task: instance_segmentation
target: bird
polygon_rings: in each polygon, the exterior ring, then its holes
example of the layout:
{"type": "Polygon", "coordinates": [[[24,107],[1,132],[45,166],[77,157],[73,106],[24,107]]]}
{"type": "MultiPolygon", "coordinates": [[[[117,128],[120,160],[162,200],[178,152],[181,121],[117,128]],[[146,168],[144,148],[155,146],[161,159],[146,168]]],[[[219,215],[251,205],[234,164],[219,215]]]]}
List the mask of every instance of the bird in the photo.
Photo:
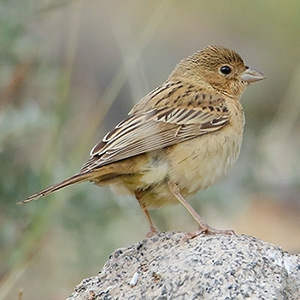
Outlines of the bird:
{"type": "Polygon", "coordinates": [[[182,204],[198,225],[197,229],[186,234],[191,238],[203,234],[234,234],[234,230],[223,230],[211,228],[187,201],[198,192],[210,186],[225,175],[238,158],[242,142],[245,119],[240,99],[247,85],[267,78],[264,74],[246,65],[240,55],[228,48],[217,45],[208,45],[178,63],[165,82],[142,98],[130,111],[127,117],[119,123],[110,131],[92,149],[88,160],[76,174],[33,195],[18,203],[26,203],[48,195],[67,186],[87,181],[92,182],[98,186],[109,185],[114,193],[126,193],[135,196],[146,218],[150,228],[148,237],[155,235],[158,231],[151,218],[149,211],[170,204],[182,204]]]}

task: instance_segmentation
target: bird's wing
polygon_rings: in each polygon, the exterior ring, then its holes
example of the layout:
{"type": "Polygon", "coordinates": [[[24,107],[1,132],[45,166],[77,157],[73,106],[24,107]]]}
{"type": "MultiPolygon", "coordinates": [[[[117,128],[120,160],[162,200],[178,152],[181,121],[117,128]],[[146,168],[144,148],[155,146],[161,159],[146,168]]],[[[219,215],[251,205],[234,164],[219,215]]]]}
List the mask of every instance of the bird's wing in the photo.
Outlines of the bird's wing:
{"type": "Polygon", "coordinates": [[[154,107],[139,114],[136,111],[126,119],[121,122],[111,131],[92,149],[90,160],[82,167],[81,172],[87,172],[95,168],[144,153],[163,148],[212,132],[219,130],[225,126],[230,122],[230,115],[223,98],[219,95],[206,94],[202,93],[196,97],[195,94],[189,96],[193,99],[208,99],[197,106],[191,101],[186,102],[192,104],[183,106],[163,107],[154,107]]]}

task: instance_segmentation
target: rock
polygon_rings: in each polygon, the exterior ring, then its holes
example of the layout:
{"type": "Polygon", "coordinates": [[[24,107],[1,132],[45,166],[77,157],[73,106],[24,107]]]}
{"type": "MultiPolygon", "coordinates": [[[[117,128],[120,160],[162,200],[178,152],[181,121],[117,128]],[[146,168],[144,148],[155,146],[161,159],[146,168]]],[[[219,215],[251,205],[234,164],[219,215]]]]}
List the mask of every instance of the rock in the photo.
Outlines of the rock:
{"type": "Polygon", "coordinates": [[[184,233],[168,232],[170,233],[161,233],[127,248],[118,249],[112,254],[98,275],[84,280],[76,287],[73,293],[67,300],[122,299],[190,299],[221,299],[225,300],[236,299],[272,299],[276,300],[287,299],[295,300],[300,299],[300,256],[287,253],[278,247],[248,236],[208,235],[202,235],[187,241],[184,233]]]}

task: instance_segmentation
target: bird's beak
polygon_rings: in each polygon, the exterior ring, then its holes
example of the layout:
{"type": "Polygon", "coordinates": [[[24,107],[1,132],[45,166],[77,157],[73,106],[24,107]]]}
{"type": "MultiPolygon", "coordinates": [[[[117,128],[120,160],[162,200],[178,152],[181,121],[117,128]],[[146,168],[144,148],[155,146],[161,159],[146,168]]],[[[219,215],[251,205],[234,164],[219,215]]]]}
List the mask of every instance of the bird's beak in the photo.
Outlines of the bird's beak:
{"type": "Polygon", "coordinates": [[[242,80],[248,82],[246,83],[250,83],[258,81],[265,79],[266,79],[266,76],[262,73],[254,69],[249,67],[241,74],[241,78],[242,80]]]}

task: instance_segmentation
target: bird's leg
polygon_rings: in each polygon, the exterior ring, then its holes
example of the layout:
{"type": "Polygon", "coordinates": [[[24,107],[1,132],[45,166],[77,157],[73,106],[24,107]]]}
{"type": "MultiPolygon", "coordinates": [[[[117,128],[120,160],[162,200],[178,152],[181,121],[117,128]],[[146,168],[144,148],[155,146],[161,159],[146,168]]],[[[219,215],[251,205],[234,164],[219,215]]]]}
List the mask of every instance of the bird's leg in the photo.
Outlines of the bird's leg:
{"type": "Polygon", "coordinates": [[[186,209],[194,219],[200,227],[195,231],[186,234],[188,239],[193,238],[201,234],[201,233],[212,234],[223,234],[230,235],[234,234],[234,230],[221,230],[215,229],[209,226],[199,215],[189,203],[183,198],[177,185],[178,184],[172,183],[174,182],[169,182],[168,185],[171,192],[177,199],[186,209]]]}
{"type": "Polygon", "coordinates": [[[149,225],[150,229],[150,230],[146,235],[148,238],[153,236],[158,233],[158,231],[153,222],[151,218],[148,210],[145,204],[140,200],[140,196],[138,192],[135,192],[136,199],[137,199],[142,210],[144,214],[145,215],[149,225]]]}

